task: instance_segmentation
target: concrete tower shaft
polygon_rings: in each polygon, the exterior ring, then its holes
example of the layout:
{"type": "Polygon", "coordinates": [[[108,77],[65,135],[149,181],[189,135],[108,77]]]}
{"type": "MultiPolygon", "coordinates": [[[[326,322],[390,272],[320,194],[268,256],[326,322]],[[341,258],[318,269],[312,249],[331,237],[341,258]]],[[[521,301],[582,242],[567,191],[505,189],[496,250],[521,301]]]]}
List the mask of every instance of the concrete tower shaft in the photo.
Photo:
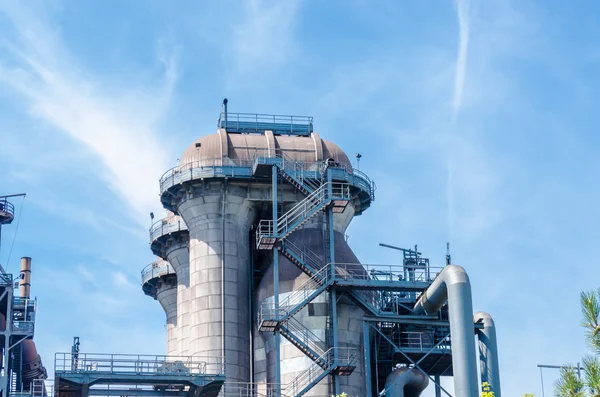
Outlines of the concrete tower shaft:
{"type": "Polygon", "coordinates": [[[250,339],[250,315],[247,310],[250,255],[250,229],[256,218],[256,211],[253,202],[247,199],[247,191],[244,187],[224,182],[211,182],[204,186],[195,188],[179,205],[178,210],[188,227],[190,238],[189,244],[190,306],[190,329],[189,333],[190,349],[189,353],[201,357],[225,357],[225,365],[228,382],[250,382],[250,339]]]}
{"type": "Polygon", "coordinates": [[[177,280],[177,328],[176,335],[179,355],[185,356],[189,355],[189,244],[189,233],[186,225],[182,218],[167,210],[167,216],[154,223],[150,229],[150,240],[151,248],[154,254],[168,261],[171,265],[176,274],[177,280]]]}
{"type": "Polygon", "coordinates": [[[189,321],[190,305],[189,298],[189,235],[186,233],[181,239],[175,240],[167,247],[166,254],[168,260],[172,265],[177,275],[177,303],[177,329],[178,351],[180,356],[190,356],[189,321]]]}
{"type": "Polygon", "coordinates": [[[145,267],[142,271],[142,288],[145,294],[159,301],[165,312],[166,318],[167,340],[167,355],[178,355],[177,329],[177,279],[175,271],[167,261],[159,259],[145,267]]]}
{"type": "Polygon", "coordinates": [[[177,334],[177,296],[176,279],[169,278],[160,280],[157,290],[157,299],[165,311],[166,317],[167,343],[167,354],[173,356],[179,356],[177,334]]]}

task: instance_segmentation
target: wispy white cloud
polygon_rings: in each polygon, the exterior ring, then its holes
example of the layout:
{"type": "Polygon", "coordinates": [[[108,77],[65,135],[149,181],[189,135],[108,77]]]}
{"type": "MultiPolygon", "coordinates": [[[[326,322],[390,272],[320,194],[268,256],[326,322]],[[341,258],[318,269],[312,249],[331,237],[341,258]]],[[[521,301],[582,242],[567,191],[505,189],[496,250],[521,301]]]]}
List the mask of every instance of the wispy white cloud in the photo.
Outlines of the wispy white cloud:
{"type": "Polygon", "coordinates": [[[290,54],[293,44],[292,35],[295,25],[295,16],[299,6],[299,1],[293,0],[283,2],[268,0],[251,0],[245,3],[245,9],[242,24],[235,30],[234,45],[237,65],[240,70],[245,71],[266,65],[283,62],[290,54]]]}
{"type": "MultiPolygon", "coordinates": [[[[98,77],[85,72],[63,43],[57,28],[43,19],[43,12],[38,12],[12,5],[4,5],[2,9],[14,27],[16,43],[12,44],[4,42],[5,54],[0,65],[0,84],[10,88],[24,99],[31,116],[40,119],[84,144],[101,160],[100,167],[93,167],[115,192],[124,197],[130,204],[138,220],[157,206],[157,179],[168,167],[165,150],[159,136],[159,125],[169,108],[171,97],[177,78],[177,66],[176,57],[163,47],[159,47],[158,57],[164,66],[164,76],[158,85],[146,80],[130,86],[114,88],[108,93],[104,86],[107,82],[98,77]]],[[[91,158],[89,163],[97,163],[97,159],[91,158]]]]}
{"type": "Polygon", "coordinates": [[[470,31],[469,26],[469,6],[467,0],[456,0],[456,4],[459,32],[458,42],[459,42],[458,52],[456,60],[456,68],[454,84],[454,90],[452,104],[452,114],[453,120],[456,120],[462,104],[466,73],[467,65],[467,59],[469,43],[469,35],[470,31]]]}

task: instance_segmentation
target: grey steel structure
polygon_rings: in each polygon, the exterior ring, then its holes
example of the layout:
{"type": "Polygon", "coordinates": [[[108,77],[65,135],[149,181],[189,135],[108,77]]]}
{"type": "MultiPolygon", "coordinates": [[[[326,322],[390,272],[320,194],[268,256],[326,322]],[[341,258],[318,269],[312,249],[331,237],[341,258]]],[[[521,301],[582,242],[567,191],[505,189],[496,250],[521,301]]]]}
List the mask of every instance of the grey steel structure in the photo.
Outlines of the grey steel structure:
{"type": "MultiPolygon", "coordinates": [[[[19,278],[18,282],[13,279],[13,275],[8,273],[0,266],[0,338],[1,342],[0,353],[0,365],[2,369],[0,376],[0,395],[5,396],[14,394],[31,393],[34,381],[46,379],[46,372],[33,340],[35,328],[35,317],[36,299],[30,297],[31,275],[31,258],[22,256],[19,278]],[[19,292],[14,294],[17,287],[19,292]]],[[[14,206],[8,199],[12,197],[24,196],[24,194],[0,196],[0,229],[14,220],[14,206]]]]}
{"type": "Polygon", "coordinates": [[[171,290],[165,309],[168,323],[168,352],[224,359],[225,379],[220,396],[330,396],[344,391],[349,396],[418,396],[430,381],[436,384],[436,392],[450,394],[439,385],[440,376],[455,376],[455,397],[476,397],[479,390],[474,335],[479,334],[481,359],[485,372],[482,379],[489,382],[498,397],[500,393],[495,329],[489,315],[479,315],[474,321],[469,280],[463,268],[452,265],[436,269],[416,250],[403,250],[403,264],[388,266],[361,264],[343,238],[351,219],[367,210],[375,198],[375,185],[364,173],[354,169],[344,151],[315,132],[312,117],[228,113],[225,99],[216,133],[196,140],[181,156],[180,164],[160,177],[160,198],[168,216],[151,226],[150,235],[152,253],[171,263],[164,272],[148,268],[142,273],[144,291],[160,300],[160,288],[171,290]]]}

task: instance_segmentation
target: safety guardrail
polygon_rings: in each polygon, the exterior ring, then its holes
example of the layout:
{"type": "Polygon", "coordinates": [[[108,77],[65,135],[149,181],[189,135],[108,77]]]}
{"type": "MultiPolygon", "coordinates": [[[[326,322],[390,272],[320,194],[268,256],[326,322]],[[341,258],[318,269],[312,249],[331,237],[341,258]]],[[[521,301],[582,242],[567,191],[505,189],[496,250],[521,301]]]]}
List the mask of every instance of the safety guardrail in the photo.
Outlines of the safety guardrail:
{"type": "Polygon", "coordinates": [[[20,333],[33,334],[35,325],[34,321],[13,321],[12,324],[12,331],[16,333],[20,333]]]}
{"type": "Polygon", "coordinates": [[[147,283],[149,280],[160,277],[166,276],[171,274],[175,275],[176,273],[172,266],[166,261],[158,261],[150,264],[145,267],[144,268],[141,273],[142,283],[143,284],[147,283]]]}
{"type": "Polygon", "coordinates": [[[152,242],[163,236],[174,233],[188,230],[187,226],[184,221],[180,216],[170,216],[159,220],[152,225],[149,231],[150,237],[150,241],[152,242]]]}
{"type": "Polygon", "coordinates": [[[443,267],[433,267],[421,264],[411,265],[392,265],[370,264],[344,263],[335,263],[335,276],[337,280],[352,281],[374,280],[390,282],[402,281],[413,282],[431,282],[443,269],[443,267]]]}
{"type": "Polygon", "coordinates": [[[253,132],[257,133],[267,131],[272,131],[275,133],[286,133],[292,135],[308,135],[313,132],[313,117],[309,116],[299,116],[277,115],[262,114],[240,113],[221,113],[218,122],[218,127],[226,129],[229,132],[253,132]]]}
{"type": "Polygon", "coordinates": [[[162,356],[113,354],[80,353],[76,355],[72,353],[55,353],[55,373],[59,375],[63,373],[94,373],[98,374],[131,375],[151,374],[156,375],[188,375],[192,376],[199,375],[224,375],[224,360],[219,357],[175,356],[162,356]]]}
{"type": "Polygon", "coordinates": [[[54,397],[54,381],[45,379],[34,379],[32,383],[30,396],[35,397],[54,397]]]}
{"type": "MultiPolygon", "coordinates": [[[[231,159],[227,157],[201,159],[176,166],[165,172],[160,179],[160,190],[161,194],[176,185],[193,180],[206,178],[231,177],[252,178],[256,159],[261,158],[281,159],[285,160],[284,156],[276,151],[267,152],[260,150],[254,154],[252,159],[231,159]]],[[[375,197],[376,185],[365,173],[346,165],[336,164],[332,173],[333,180],[346,182],[355,187],[369,194],[372,202],[375,197]]],[[[303,179],[308,180],[315,180],[321,178],[322,167],[328,164],[324,161],[316,162],[300,162],[292,160],[286,163],[285,167],[302,167],[303,179]],[[299,164],[292,166],[293,163],[299,164]]]]}
{"type": "Polygon", "coordinates": [[[0,218],[3,218],[12,220],[14,217],[14,205],[9,201],[5,198],[1,198],[3,199],[0,199],[0,218]]]}
{"type": "Polygon", "coordinates": [[[272,220],[260,220],[256,233],[257,245],[260,244],[261,239],[267,237],[284,238],[299,226],[305,222],[328,202],[338,200],[349,200],[351,197],[349,185],[344,183],[326,183],[305,198],[277,219],[277,227],[275,228],[272,220]]]}
{"type": "MultiPolygon", "coordinates": [[[[295,396],[303,392],[323,375],[328,370],[325,370],[315,362],[291,382],[284,388],[286,395],[295,396]]],[[[336,365],[349,367],[355,365],[357,361],[357,349],[353,348],[339,347],[332,347],[323,354],[320,359],[328,363],[330,367],[336,365]]]]}

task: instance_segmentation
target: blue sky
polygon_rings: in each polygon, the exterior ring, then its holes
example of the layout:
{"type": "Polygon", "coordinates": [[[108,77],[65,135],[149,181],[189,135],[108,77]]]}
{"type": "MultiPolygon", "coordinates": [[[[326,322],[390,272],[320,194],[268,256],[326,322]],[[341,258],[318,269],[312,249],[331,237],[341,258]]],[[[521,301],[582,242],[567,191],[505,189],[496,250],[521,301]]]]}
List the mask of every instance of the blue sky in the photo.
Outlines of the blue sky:
{"type": "MultiPolygon", "coordinates": [[[[364,215],[354,220],[348,232],[350,244],[363,263],[398,263],[396,253],[377,247],[377,242],[419,247],[438,264],[443,265],[446,241],[451,241],[453,260],[467,269],[473,282],[474,309],[489,311],[497,322],[504,395],[541,394],[537,364],[575,362],[586,352],[577,308],[579,291],[600,287],[597,253],[600,189],[596,186],[600,173],[597,100],[600,88],[597,72],[600,62],[600,8],[596,3],[518,0],[406,2],[353,0],[336,2],[300,1],[194,2],[122,1],[83,2],[49,1],[28,3],[0,0],[0,194],[27,192],[10,262],[8,256],[17,224],[4,229],[0,262],[14,272],[22,255],[33,256],[33,293],[39,298],[37,341],[47,367],[51,367],[54,351],[69,351],[73,335],[81,336],[83,351],[159,353],[165,351],[164,316],[159,304],[141,293],[140,270],[153,259],[147,245],[148,212],[162,213],[158,199],[158,177],[174,165],[191,140],[214,131],[222,97],[229,98],[231,111],[313,115],[318,132],[351,154],[362,153],[361,167],[378,183],[376,202],[364,215]]],[[[547,393],[554,374],[547,372],[547,393]]]]}

